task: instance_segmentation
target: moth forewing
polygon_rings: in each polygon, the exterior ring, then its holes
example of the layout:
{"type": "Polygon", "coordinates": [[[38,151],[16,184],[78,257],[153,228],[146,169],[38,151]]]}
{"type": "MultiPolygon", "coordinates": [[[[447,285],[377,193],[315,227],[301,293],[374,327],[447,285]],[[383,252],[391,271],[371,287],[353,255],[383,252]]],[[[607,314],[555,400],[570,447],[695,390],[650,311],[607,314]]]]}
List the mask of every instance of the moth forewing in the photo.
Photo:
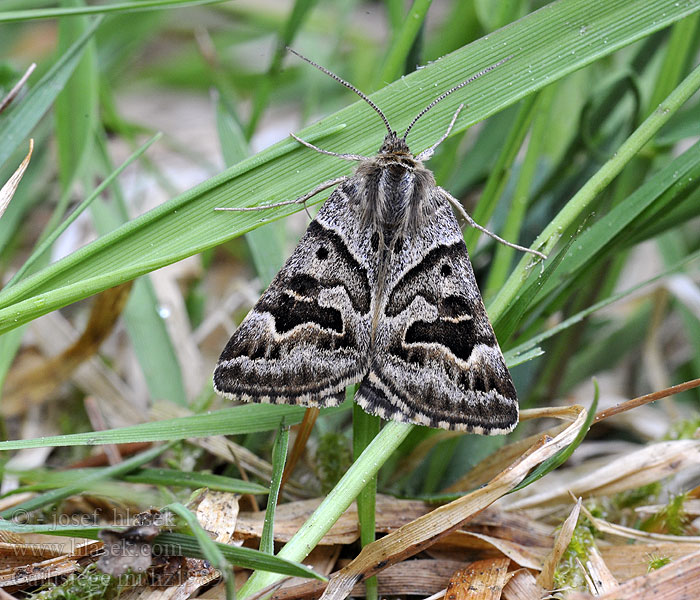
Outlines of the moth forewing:
{"type": "MultiPolygon", "coordinates": [[[[355,400],[369,413],[407,423],[485,434],[507,434],[518,422],[518,406],[516,392],[483,304],[460,228],[450,206],[450,195],[436,185],[433,175],[422,163],[449,133],[459,114],[457,110],[444,137],[414,158],[405,139],[416,122],[440,100],[504,62],[496,63],[446,92],[417,114],[402,137],[392,130],[384,114],[367,96],[328,70],[302,57],[360,95],[379,114],[389,131],[376,157],[321,152],[360,161],[354,175],[337,179],[338,184],[279,273],[227,343],[214,372],[214,386],[218,393],[235,400],[294,404],[316,407],[334,406],[343,401],[345,386],[360,383],[355,400]]],[[[302,201],[329,185],[321,184],[302,201]]]]}

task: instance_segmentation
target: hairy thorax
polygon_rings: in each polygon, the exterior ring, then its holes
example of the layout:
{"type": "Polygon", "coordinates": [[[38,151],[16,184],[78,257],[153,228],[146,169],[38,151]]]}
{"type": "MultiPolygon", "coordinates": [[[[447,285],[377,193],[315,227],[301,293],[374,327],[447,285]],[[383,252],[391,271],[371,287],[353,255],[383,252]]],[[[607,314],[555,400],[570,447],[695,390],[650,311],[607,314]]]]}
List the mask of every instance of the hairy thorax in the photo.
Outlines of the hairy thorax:
{"type": "Polygon", "coordinates": [[[430,214],[434,209],[431,192],[436,186],[433,174],[414,158],[403,140],[388,137],[377,155],[360,163],[353,180],[356,204],[362,223],[375,231],[387,246],[396,238],[410,235],[421,227],[426,215],[430,214]]]}

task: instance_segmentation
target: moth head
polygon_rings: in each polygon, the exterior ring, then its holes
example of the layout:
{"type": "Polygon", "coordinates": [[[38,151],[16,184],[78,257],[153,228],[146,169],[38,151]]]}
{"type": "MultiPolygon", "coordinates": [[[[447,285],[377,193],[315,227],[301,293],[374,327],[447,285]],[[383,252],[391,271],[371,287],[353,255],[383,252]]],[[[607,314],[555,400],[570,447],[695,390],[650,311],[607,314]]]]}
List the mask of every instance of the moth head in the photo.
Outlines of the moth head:
{"type": "Polygon", "coordinates": [[[400,154],[411,155],[408,145],[405,139],[401,138],[395,131],[390,131],[385,137],[382,145],[379,150],[379,154],[400,154]]]}

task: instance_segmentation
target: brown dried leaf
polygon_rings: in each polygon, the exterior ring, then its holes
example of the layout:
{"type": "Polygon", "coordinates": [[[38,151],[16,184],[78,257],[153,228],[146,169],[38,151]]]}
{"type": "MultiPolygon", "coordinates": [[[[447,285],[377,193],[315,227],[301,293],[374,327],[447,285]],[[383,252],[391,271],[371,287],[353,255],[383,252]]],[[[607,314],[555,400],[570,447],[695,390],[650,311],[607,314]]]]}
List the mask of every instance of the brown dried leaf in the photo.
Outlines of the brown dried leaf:
{"type": "Polygon", "coordinates": [[[507,570],[510,561],[506,558],[500,558],[477,561],[455,572],[448,585],[445,596],[446,600],[499,600],[507,579],[507,570]]]}
{"type": "Polygon", "coordinates": [[[502,596],[503,600],[540,600],[545,596],[547,592],[537,584],[535,576],[531,572],[526,569],[521,569],[514,572],[504,588],[502,596]]]}
{"type": "Polygon", "coordinates": [[[231,543],[236,526],[239,508],[239,495],[228,492],[207,490],[196,498],[197,507],[195,512],[197,519],[204,529],[216,534],[215,541],[226,544],[231,543]]]}
{"type": "MultiPolygon", "coordinates": [[[[381,597],[388,597],[411,595],[418,596],[429,596],[437,589],[443,589],[447,587],[451,577],[457,569],[464,565],[463,561],[418,559],[403,562],[387,568],[378,579],[378,590],[381,597]]],[[[270,600],[315,600],[320,597],[327,584],[326,582],[305,580],[304,583],[282,588],[273,593],[270,600]]],[[[365,583],[355,585],[350,595],[361,598],[365,596],[365,583]]]]}
{"type": "MultiPolygon", "coordinates": [[[[457,529],[467,520],[494,502],[518,484],[531,469],[571,443],[584,424],[586,417],[586,410],[578,405],[578,418],[555,439],[545,437],[537,444],[483,487],[416,519],[382,538],[364,547],[358,556],[347,566],[332,577],[324,595],[329,600],[341,600],[350,593],[354,585],[363,579],[373,575],[385,568],[419,552],[433,544],[438,539],[457,529]]],[[[568,415],[571,411],[560,411],[568,415]]]]}
{"type": "Polygon", "coordinates": [[[583,593],[576,593],[568,595],[568,600],[590,600],[594,598],[598,600],[692,600],[698,597],[698,581],[700,581],[700,551],[673,562],[651,573],[629,580],[616,589],[596,597],[583,593]]]}
{"type": "Polygon", "coordinates": [[[662,542],[658,543],[648,544],[643,543],[614,545],[601,547],[600,552],[606,564],[616,579],[622,581],[646,574],[648,570],[649,562],[652,557],[668,558],[675,560],[696,552],[700,552],[700,544],[696,543],[670,542],[662,542]]]}
{"type": "Polygon", "coordinates": [[[541,571],[537,578],[537,584],[546,589],[551,589],[553,585],[554,575],[557,566],[570,543],[576,526],[581,509],[581,499],[579,498],[570,514],[564,522],[555,540],[554,545],[550,553],[543,563],[541,571]]]}

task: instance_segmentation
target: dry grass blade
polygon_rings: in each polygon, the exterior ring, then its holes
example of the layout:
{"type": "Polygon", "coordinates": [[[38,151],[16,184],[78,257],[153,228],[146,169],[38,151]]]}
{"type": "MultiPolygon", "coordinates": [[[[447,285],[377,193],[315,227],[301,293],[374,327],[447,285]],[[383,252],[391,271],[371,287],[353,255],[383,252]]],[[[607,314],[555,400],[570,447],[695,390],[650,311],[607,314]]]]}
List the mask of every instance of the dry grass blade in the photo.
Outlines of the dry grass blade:
{"type": "MultiPolygon", "coordinates": [[[[36,67],[36,63],[32,63],[27,69],[20,79],[0,102],[0,114],[10,105],[33,72],[36,67]]],[[[30,140],[30,144],[32,144],[34,140],[30,140]]]]}
{"type": "Polygon", "coordinates": [[[644,575],[649,572],[649,562],[652,557],[659,557],[673,561],[700,551],[700,543],[670,542],[659,542],[655,543],[626,543],[602,546],[600,550],[601,554],[612,574],[616,579],[625,581],[631,578],[644,575]]]}
{"type": "Polygon", "coordinates": [[[630,410],[637,407],[653,402],[657,400],[677,394],[700,386],[700,378],[679,384],[639,397],[623,402],[613,407],[599,411],[595,416],[594,424],[610,417],[630,410]]]}
{"type": "Polygon", "coordinates": [[[680,536],[647,532],[611,523],[599,518],[595,517],[584,507],[581,508],[584,513],[598,531],[619,537],[630,539],[645,541],[657,541],[687,543],[700,543],[700,536],[680,536]]]}
{"type": "MultiPolygon", "coordinates": [[[[454,572],[462,566],[464,562],[452,560],[443,560],[418,559],[396,564],[386,569],[379,580],[378,592],[383,597],[391,597],[408,595],[417,596],[431,594],[435,589],[446,588],[454,572]]],[[[271,600],[312,600],[320,597],[327,583],[319,581],[308,581],[281,589],[271,596],[271,600]]],[[[364,583],[355,585],[350,595],[360,598],[365,596],[365,588],[364,583]]]]}
{"type": "MultiPolygon", "coordinates": [[[[509,444],[498,449],[479,463],[464,476],[459,479],[453,484],[443,490],[446,494],[464,492],[484,484],[494,477],[508,465],[524,453],[544,435],[555,437],[567,428],[568,424],[564,423],[553,427],[542,433],[536,434],[509,444]]],[[[575,421],[579,415],[580,407],[548,407],[521,411],[520,421],[524,421],[539,418],[555,418],[571,422],[575,421]]]]}
{"type": "Polygon", "coordinates": [[[74,372],[77,367],[96,353],[103,340],[110,334],[127,301],[132,283],[130,282],[102,292],[97,296],[85,329],[78,339],[59,355],[49,359],[37,367],[9,372],[4,392],[3,412],[6,417],[23,413],[29,406],[41,403],[74,372]]]}
{"type": "Polygon", "coordinates": [[[538,494],[521,495],[518,499],[508,505],[510,510],[530,508],[560,502],[570,494],[584,497],[609,495],[655,482],[680,471],[689,466],[700,464],[700,440],[676,440],[647,445],[632,453],[628,453],[585,475],[579,477],[574,481],[551,487],[538,494]]]}
{"type": "Polygon", "coordinates": [[[601,596],[618,588],[619,584],[605,562],[595,543],[588,548],[588,559],[584,566],[594,587],[591,592],[601,596]]]}
{"type": "Polygon", "coordinates": [[[616,589],[599,596],[581,593],[570,594],[567,600],[589,600],[593,598],[600,600],[690,600],[697,597],[698,587],[698,581],[700,581],[700,551],[673,562],[645,576],[637,577],[626,582],[616,589]]]}
{"type": "MultiPolygon", "coordinates": [[[[389,496],[377,494],[375,527],[377,532],[385,533],[393,530],[400,526],[429,512],[433,507],[425,502],[412,500],[402,500],[389,496]]],[[[275,542],[287,542],[318,507],[322,499],[321,498],[286,503],[278,506],[275,517],[275,542]]],[[[359,538],[358,518],[356,504],[353,503],[320,541],[318,545],[351,544],[359,538]]],[[[261,536],[266,511],[240,513],[236,529],[236,539],[258,538],[261,536]]]]}
{"type": "Polygon", "coordinates": [[[581,509],[581,499],[579,498],[570,514],[564,522],[555,540],[554,546],[542,566],[542,570],[537,578],[537,584],[546,589],[551,589],[553,585],[555,570],[571,541],[578,519],[581,509]]]}
{"type": "Polygon", "coordinates": [[[579,406],[577,419],[554,439],[545,437],[483,487],[433,511],[403,526],[379,540],[366,546],[350,564],[332,577],[324,596],[328,600],[341,600],[350,593],[354,585],[365,578],[375,574],[390,565],[412,556],[433,544],[437,540],[460,527],[465,521],[497,500],[517,485],[536,466],[570,444],[584,425],[587,414],[585,409],[579,406]]]}
{"type": "Polygon", "coordinates": [[[34,140],[30,139],[29,151],[17,169],[0,190],[0,218],[1,218],[10,202],[28,166],[33,152],[34,144],[34,140]]]}
{"type": "Polygon", "coordinates": [[[281,494],[283,488],[294,470],[304,451],[320,411],[319,409],[311,407],[306,409],[302,423],[298,427],[297,434],[291,451],[287,459],[282,476],[279,493],[281,494]]]}
{"type": "Polygon", "coordinates": [[[519,566],[534,569],[540,571],[546,549],[542,547],[519,544],[515,542],[483,534],[470,531],[458,531],[446,537],[445,542],[454,542],[454,538],[472,538],[484,543],[468,545],[464,544],[459,544],[460,547],[465,548],[469,547],[475,549],[490,548],[494,548],[507,557],[519,566]]]}
{"type": "Polygon", "coordinates": [[[501,596],[501,592],[507,581],[507,570],[510,560],[499,558],[477,561],[456,571],[452,577],[446,591],[446,597],[452,600],[498,600],[501,596]]]}

